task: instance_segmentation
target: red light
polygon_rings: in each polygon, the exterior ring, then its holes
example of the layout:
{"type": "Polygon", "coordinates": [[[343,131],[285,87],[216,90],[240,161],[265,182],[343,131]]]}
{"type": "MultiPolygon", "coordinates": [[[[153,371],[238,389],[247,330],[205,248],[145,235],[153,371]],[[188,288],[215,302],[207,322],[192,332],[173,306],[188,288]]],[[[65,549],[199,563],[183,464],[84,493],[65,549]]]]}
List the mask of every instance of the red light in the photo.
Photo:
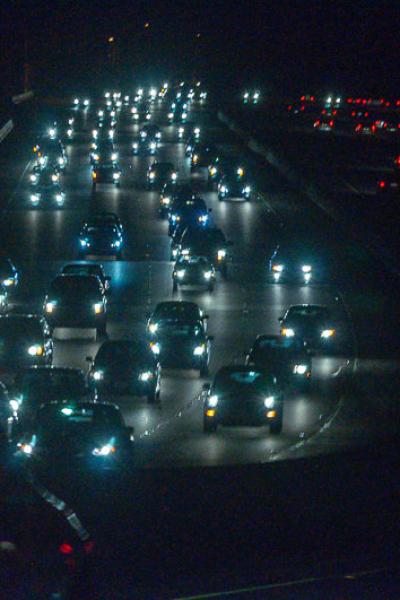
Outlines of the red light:
{"type": "Polygon", "coordinates": [[[367,112],[365,112],[364,115],[364,117],[368,117],[369,113],[367,112]]]}
{"type": "Polygon", "coordinates": [[[362,125],[360,124],[358,124],[355,129],[356,133],[357,132],[361,131],[362,127],[362,125]]]}
{"type": "Polygon", "coordinates": [[[337,115],[337,110],[335,110],[331,113],[335,116],[337,115]]]}
{"type": "Polygon", "coordinates": [[[302,101],[305,101],[305,96],[304,95],[300,97],[301,102],[302,101]]]}
{"type": "Polygon", "coordinates": [[[367,104],[367,100],[365,99],[363,99],[362,102],[363,105],[367,104]]]}
{"type": "Polygon", "coordinates": [[[314,127],[318,127],[320,124],[320,120],[318,120],[314,122],[314,127]]]}
{"type": "Polygon", "coordinates": [[[361,99],[359,98],[357,98],[355,102],[358,104],[362,103],[361,102],[361,99]]]}
{"type": "Polygon", "coordinates": [[[334,126],[334,122],[332,119],[329,123],[330,127],[333,127],[334,126]]]}
{"type": "Polygon", "coordinates": [[[397,100],[396,102],[396,106],[400,106],[400,100],[397,100]]]}
{"type": "Polygon", "coordinates": [[[353,98],[348,98],[347,101],[347,103],[352,103],[353,102],[353,98]]]}
{"type": "Polygon", "coordinates": [[[288,111],[292,110],[292,105],[288,105],[288,111]]]}
{"type": "Polygon", "coordinates": [[[388,100],[385,104],[386,107],[389,107],[390,106],[390,102],[388,100]]]}
{"type": "Polygon", "coordinates": [[[322,114],[326,114],[327,113],[326,109],[323,109],[322,112],[322,114]]]}
{"type": "Polygon", "coordinates": [[[300,111],[304,111],[305,110],[305,106],[303,104],[300,109],[300,111]]]}
{"type": "Polygon", "coordinates": [[[66,543],[62,543],[59,548],[59,552],[63,554],[72,554],[73,552],[73,548],[70,544],[66,543]]]}
{"type": "Polygon", "coordinates": [[[376,126],[374,125],[371,126],[371,130],[374,134],[376,131],[376,126]]]}
{"type": "Polygon", "coordinates": [[[315,97],[313,96],[311,96],[310,99],[312,102],[315,102],[315,97]]]}
{"type": "Polygon", "coordinates": [[[396,165],[400,165],[400,156],[397,156],[394,160],[394,162],[396,165]]]}
{"type": "Polygon", "coordinates": [[[386,184],[386,182],[382,180],[379,182],[379,186],[381,189],[385,188],[386,184]]]}
{"type": "Polygon", "coordinates": [[[356,111],[352,111],[351,116],[354,117],[356,116],[356,111]]]}

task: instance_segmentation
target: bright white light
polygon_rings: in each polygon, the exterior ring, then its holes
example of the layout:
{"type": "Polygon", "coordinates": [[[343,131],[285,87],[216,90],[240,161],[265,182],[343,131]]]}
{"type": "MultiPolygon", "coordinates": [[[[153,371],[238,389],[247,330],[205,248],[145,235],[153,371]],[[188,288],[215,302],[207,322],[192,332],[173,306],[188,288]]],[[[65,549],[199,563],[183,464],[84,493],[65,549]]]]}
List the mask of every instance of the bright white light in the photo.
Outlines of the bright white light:
{"type": "Polygon", "coordinates": [[[294,366],[294,372],[295,374],[304,375],[307,371],[307,365],[301,364],[294,366]]]}
{"type": "Polygon", "coordinates": [[[305,273],[310,273],[312,269],[311,265],[303,265],[302,268],[302,272],[305,273]]]}
{"type": "Polygon", "coordinates": [[[205,274],[204,275],[205,279],[209,280],[211,278],[212,274],[212,272],[211,271],[207,271],[203,273],[205,274]]]}
{"type": "Polygon", "coordinates": [[[19,409],[19,402],[17,400],[13,399],[9,401],[10,408],[11,408],[13,412],[17,412],[19,409]]]}
{"type": "Polygon", "coordinates": [[[57,182],[59,178],[59,175],[57,174],[53,174],[52,176],[52,180],[53,182],[57,182]]]}
{"type": "Polygon", "coordinates": [[[216,407],[218,404],[219,399],[217,395],[211,395],[208,399],[208,406],[211,407],[216,407]]]}
{"type": "Polygon", "coordinates": [[[178,278],[182,279],[185,275],[185,270],[183,269],[176,272],[178,278]]]}
{"type": "Polygon", "coordinates": [[[41,356],[43,353],[43,347],[40,345],[36,344],[31,346],[28,348],[28,354],[31,356],[41,356]]]}
{"type": "Polygon", "coordinates": [[[24,453],[28,455],[32,454],[33,450],[33,448],[31,444],[22,444],[21,448],[24,453]]]}
{"type": "Polygon", "coordinates": [[[243,190],[244,194],[250,194],[251,190],[251,187],[249,186],[245,186],[245,188],[243,190]]]}
{"type": "Polygon", "coordinates": [[[56,200],[58,203],[62,203],[64,199],[62,194],[61,193],[57,193],[59,194],[56,194],[56,200]]]}
{"type": "Polygon", "coordinates": [[[172,119],[174,115],[173,114],[171,111],[169,114],[168,112],[168,118],[171,119],[172,119]]]}
{"type": "Polygon", "coordinates": [[[282,334],[286,337],[294,337],[295,335],[295,331],[291,328],[283,328],[282,330],[282,334]]]}
{"type": "Polygon", "coordinates": [[[112,153],[111,158],[112,161],[116,161],[118,157],[118,154],[116,153],[112,153]]]}
{"type": "Polygon", "coordinates": [[[153,373],[149,371],[141,373],[140,372],[139,379],[140,381],[145,382],[149,381],[153,377],[153,373]]]}
{"type": "Polygon", "coordinates": [[[116,180],[120,178],[120,173],[118,172],[114,173],[113,174],[113,179],[117,179],[116,180]]]}
{"type": "Polygon", "coordinates": [[[68,138],[69,137],[71,137],[73,132],[73,130],[69,128],[67,131],[68,138]]]}
{"type": "Polygon", "coordinates": [[[61,413],[67,416],[71,416],[73,412],[73,409],[69,407],[65,407],[61,409],[61,413]]]}
{"type": "Polygon", "coordinates": [[[220,260],[226,257],[226,250],[218,250],[217,255],[219,260],[220,260]]]}
{"type": "Polygon", "coordinates": [[[55,306],[55,302],[47,302],[45,306],[45,311],[48,313],[52,313],[54,310],[55,306]]]}
{"type": "Polygon", "coordinates": [[[224,194],[226,194],[228,192],[228,188],[224,185],[222,187],[221,185],[220,191],[224,194]]]}
{"type": "Polygon", "coordinates": [[[32,194],[30,198],[33,203],[39,202],[40,198],[38,194],[32,194]]]}
{"type": "Polygon", "coordinates": [[[149,325],[149,329],[150,333],[155,334],[158,329],[158,324],[156,323],[152,323],[149,325]]]}
{"type": "Polygon", "coordinates": [[[104,372],[101,370],[95,370],[93,374],[93,378],[95,381],[99,381],[103,379],[104,377],[104,372]]]}
{"type": "Polygon", "coordinates": [[[204,354],[205,350],[205,345],[203,344],[194,348],[193,354],[196,356],[201,356],[204,354]]]}
{"type": "Polygon", "coordinates": [[[330,338],[331,337],[335,334],[335,330],[333,329],[324,329],[321,334],[321,338],[326,339],[330,338]]]}
{"type": "Polygon", "coordinates": [[[37,180],[37,175],[33,174],[31,174],[30,177],[31,182],[36,182],[37,180]]]}
{"type": "Polygon", "coordinates": [[[284,270],[284,266],[282,265],[273,265],[273,268],[272,266],[273,271],[278,272],[276,273],[280,273],[284,270]]]}
{"type": "Polygon", "coordinates": [[[264,406],[267,408],[272,408],[275,400],[273,396],[269,396],[265,398],[264,402],[264,406]]]}
{"type": "Polygon", "coordinates": [[[74,100],[74,105],[78,105],[79,104],[79,100],[80,99],[76,98],[74,100]]]}
{"type": "Polygon", "coordinates": [[[154,179],[156,175],[155,172],[151,171],[149,175],[149,178],[153,180],[154,179]]]}
{"type": "Polygon", "coordinates": [[[94,303],[93,307],[95,314],[99,314],[103,312],[103,304],[101,303],[94,303]]]}
{"type": "Polygon", "coordinates": [[[115,452],[115,447],[111,444],[107,444],[99,448],[95,448],[92,453],[93,455],[98,456],[108,456],[112,453],[115,452]]]}
{"type": "Polygon", "coordinates": [[[174,182],[177,178],[177,173],[175,172],[174,171],[171,175],[171,178],[174,182]]]}
{"type": "Polygon", "coordinates": [[[161,349],[159,344],[157,343],[154,343],[150,344],[151,351],[156,355],[159,355],[161,349]]]}

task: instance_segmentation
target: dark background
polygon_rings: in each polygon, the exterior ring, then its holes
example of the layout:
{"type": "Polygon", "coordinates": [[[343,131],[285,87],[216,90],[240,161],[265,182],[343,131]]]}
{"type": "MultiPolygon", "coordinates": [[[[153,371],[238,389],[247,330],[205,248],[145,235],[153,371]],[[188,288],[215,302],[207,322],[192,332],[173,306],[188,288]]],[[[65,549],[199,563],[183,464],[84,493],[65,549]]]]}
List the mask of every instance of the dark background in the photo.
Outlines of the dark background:
{"type": "Polygon", "coordinates": [[[97,86],[117,83],[128,90],[133,79],[161,83],[161,78],[200,76],[212,88],[218,86],[227,91],[248,85],[259,86],[266,95],[273,90],[287,93],[328,91],[334,88],[336,92],[397,95],[398,87],[400,11],[396,2],[364,0],[342,2],[326,1],[242,1],[204,0],[197,2],[160,0],[121,2],[111,1],[32,1],[3,3],[0,22],[1,95],[23,91],[24,62],[29,63],[30,78],[34,89],[56,93],[93,91],[97,86]],[[115,67],[113,67],[107,37],[115,36],[115,67]]]}

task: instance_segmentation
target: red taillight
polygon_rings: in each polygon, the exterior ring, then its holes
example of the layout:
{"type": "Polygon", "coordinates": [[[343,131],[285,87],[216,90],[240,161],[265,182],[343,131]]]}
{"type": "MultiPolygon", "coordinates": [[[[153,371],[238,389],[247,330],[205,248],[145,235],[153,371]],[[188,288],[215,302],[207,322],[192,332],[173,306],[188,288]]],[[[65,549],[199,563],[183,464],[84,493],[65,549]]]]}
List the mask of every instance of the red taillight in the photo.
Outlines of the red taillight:
{"type": "Polygon", "coordinates": [[[303,104],[300,109],[302,111],[306,110],[305,109],[305,107],[303,104]]]}
{"type": "Polygon", "coordinates": [[[62,543],[59,547],[59,551],[61,554],[68,555],[73,553],[73,547],[68,543],[62,543]]]}
{"type": "Polygon", "coordinates": [[[312,102],[315,102],[315,97],[313,96],[311,96],[310,99],[312,102]]]}
{"type": "Polygon", "coordinates": [[[288,108],[288,111],[292,110],[292,105],[288,105],[287,110],[288,108]]]}
{"type": "Polygon", "coordinates": [[[348,98],[347,101],[347,103],[351,104],[353,102],[353,98],[348,98]]]}
{"type": "Polygon", "coordinates": [[[305,101],[305,96],[304,95],[300,97],[300,101],[305,101]]]}
{"type": "Polygon", "coordinates": [[[363,99],[362,102],[363,105],[367,104],[367,100],[365,99],[363,99]]]}
{"type": "Polygon", "coordinates": [[[323,109],[321,114],[326,114],[327,113],[326,109],[323,109]]]}
{"type": "Polygon", "coordinates": [[[354,117],[356,116],[356,111],[352,111],[351,116],[354,117]]]}
{"type": "Polygon", "coordinates": [[[368,111],[367,113],[366,111],[364,114],[364,117],[368,117],[369,115],[368,111]]]}
{"type": "Polygon", "coordinates": [[[374,125],[371,126],[371,130],[374,134],[376,131],[376,126],[374,125]]]}
{"type": "Polygon", "coordinates": [[[314,122],[314,127],[318,127],[320,124],[320,120],[318,120],[314,122]]]}
{"type": "Polygon", "coordinates": [[[386,184],[386,182],[382,180],[380,181],[379,182],[379,186],[381,189],[385,188],[386,184]]]}
{"type": "Polygon", "coordinates": [[[361,131],[362,127],[362,125],[360,124],[358,124],[355,129],[356,133],[357,132],[361,131]]]}
{"type": "Polygon", "coordinates": [[[334,126],[334,122],[332,119],[329,123],[330,127],[333,127],[334,126]]]}
{"type": "Polygon", "coordinates": [[[394,163],[399,166],[400,164],[400,156],[398,156],[394,159],[394,163]]]}

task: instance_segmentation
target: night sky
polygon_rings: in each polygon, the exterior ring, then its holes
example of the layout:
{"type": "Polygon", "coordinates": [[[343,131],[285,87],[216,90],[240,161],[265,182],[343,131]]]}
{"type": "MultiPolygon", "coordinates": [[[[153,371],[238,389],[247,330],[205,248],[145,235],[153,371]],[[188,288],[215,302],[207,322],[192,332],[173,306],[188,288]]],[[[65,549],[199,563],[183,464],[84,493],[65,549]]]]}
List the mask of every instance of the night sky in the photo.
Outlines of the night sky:
{"type": "Polygon", "coordinates": [[[181,1],[117,2],[113,0],[84,2],[46,2],[39,1],[13,2],[2,8],[0,44],[3,94],[22,88],[24,51],[28,57],[34,85],[38,90],[52,88],[55,92],[92,90],[116,82],[127,90],[133,78],[159,82],[165,77],[195,76],[207,81],[210,87],[221,86],[228,91],[236,86],[257,85],[266,91],[275,89],[285,92],[303,92],[333,89],[344,93],[399,94],[400,11],[395,2],[356,0],[352,2],[314,1],[271,2],[252,0],[247,2],[207,1],[193,2],[181,1]],[[111,69],[107,39],[112,34],[116,41],[116,67],[111,69]]]}

